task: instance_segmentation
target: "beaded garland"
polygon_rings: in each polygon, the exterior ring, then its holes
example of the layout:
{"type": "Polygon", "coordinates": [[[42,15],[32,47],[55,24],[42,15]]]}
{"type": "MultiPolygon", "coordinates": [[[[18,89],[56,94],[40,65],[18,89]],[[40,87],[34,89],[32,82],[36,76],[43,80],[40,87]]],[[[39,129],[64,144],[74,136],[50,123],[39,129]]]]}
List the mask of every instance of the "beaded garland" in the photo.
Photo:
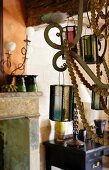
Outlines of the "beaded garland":
{"type": "MultiPolygon", "coordinates": [[[[77,105],[79,110],[80,117],[82,121],[84,128],[86,128],[86,130],[89,136],[90,137],[97,143],[99,143],[103,145],[109,145],[109,141],[106,140],[102,138],[97,136],[97,134],[96,134],[92,131],[91,127],[88,122],[85,116],[85,112],[83,103],[81,102],[81,98],[79,97],[78,84],[76,79],[75,72],[76,72],[78,76],[85,86],[91,90],[92,90],[98,94],[102,96],[104,96],[104,93],[107,97],[108,93],[106,90],[102,89],[99,88],[95,86],[96,87],[91,86],[80,71],[75,61],[74,62],[74,57],[73,57],[71,52],[70,54],[70,51],[68,47],[69,46],[67,41],[65,40],[64,46],[64,50],[66,58],[66,61],[70,77],[71,77],[71,81],[73,85],[74,89],[74,96],[76,100],[77,105]]],[[[107,114],[109,114],[109,111],[105,109],[104,109],[107,114]]],[[[102,105],[104,106],[103,103],[102,105]]]]}
{"type": "Polygon", "coordinates": [[[91,17],[91,25],[93,29],[94,34],[101,38],[103,38],[103,37],[107,39],[109,35],[109,32],[108,34],[107,29],[109,25],[109,11],[105,12],[103,12],[103,9],[107,9],[108,5],[108,0],[100,0],[102,1],[96,0],[90,0],[91,17]],[[99,22],[99,18],[100,19],[104,20],[104,23],[101,27],[100,29],[98,22],[99,22]],[[103,34],[103,30],[105,33],[106,34],[103,34]]]}

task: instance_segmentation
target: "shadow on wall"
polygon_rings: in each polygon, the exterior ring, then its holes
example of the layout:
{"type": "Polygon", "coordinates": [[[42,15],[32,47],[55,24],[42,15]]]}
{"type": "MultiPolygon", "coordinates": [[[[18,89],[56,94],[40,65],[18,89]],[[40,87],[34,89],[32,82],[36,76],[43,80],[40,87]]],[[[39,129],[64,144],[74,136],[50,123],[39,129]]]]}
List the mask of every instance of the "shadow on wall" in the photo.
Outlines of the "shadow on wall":
{"type": "Polygon", "coordinates": [[[48,119],[46,120],[41,122],[40,129],[40,170],[43,170],[45,166],[45,151],[43,143],[44,142],[49,140],[51,131],[51,127],[50,120],[48,119]]]}
{"type": "Polygon", "coordinates": [[[50,121],[48,118],[47,120],[43,120],[41,123],[40,128],[40,141],[43,142],[49,140],[49,138],[51,131],[51,126],[50,121]]]}

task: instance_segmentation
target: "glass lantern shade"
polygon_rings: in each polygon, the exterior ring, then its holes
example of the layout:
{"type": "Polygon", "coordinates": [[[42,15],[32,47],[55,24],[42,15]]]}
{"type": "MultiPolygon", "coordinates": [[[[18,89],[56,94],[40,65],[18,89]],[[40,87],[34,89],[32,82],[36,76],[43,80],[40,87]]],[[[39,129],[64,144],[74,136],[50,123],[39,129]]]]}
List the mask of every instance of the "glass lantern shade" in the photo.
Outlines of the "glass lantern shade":
{"type": "MultiPolygon", "coordinates": [[[[96,110],[103,110],[103,105],[102,107],[101,98],[100,100],[101,96],[96,93],[92,91],[92,98],[91,105],[91,109],[96,110]]],[[[107,104],[107,97],[104,98],[105,97],[103,97],[105,101],[106,101],[106,106],[107,104]]]]}
{"type": "Polygon", "coordinates": [[[49,115],[49,119],[53,120],[54,121],[69,121],[73,120],[74,103],[74,93],[73,86],[67,85],[50,85],[50,104],[49,115]]]}
{"type": "MultiPolygon", "coordinates": [[[[72,43],[76,35],[76,26],[67,26],[63,28],[63,32],[62,37],[63,40],[66,39],[68,40],[68,43],[72,43]]],[[[71,50],[75,50],[73,51],[77,52],[77,45],[73,46],[75,47],[71,47],[71,50]]]]}
{"type": "Polygon", "coordinates": [[[109,96],[107,96],[107,109],[109,109],[109,96]]]}
{"type": "Polygon", "coordinates": [[[96,59],[98,55],[98,50],[97,41],[97,37],[94,35],[86,35],[82,37],[81,36],[80,43],[80,54],[83,58],[84,61],[88,64],[94,64],[96,61],[96,59]]]}

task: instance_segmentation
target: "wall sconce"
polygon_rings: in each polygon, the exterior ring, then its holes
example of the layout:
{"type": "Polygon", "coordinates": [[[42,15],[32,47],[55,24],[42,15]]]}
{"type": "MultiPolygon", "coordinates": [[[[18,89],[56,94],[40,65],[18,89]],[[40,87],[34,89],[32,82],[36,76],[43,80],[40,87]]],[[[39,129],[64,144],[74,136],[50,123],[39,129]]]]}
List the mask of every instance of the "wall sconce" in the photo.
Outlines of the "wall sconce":
{"type": "MultiPolygon", "coordinates": [[[[24,56],[23,59],[22,63],[18,63],[17,67],[13,70],[11,70],[13,71],[9,74],[14,75],[17,70],[20,70],[21,72],[21,74],[23,74],[25,70],[25,65],[27,58],[28,47],[31,41],[30,40],[34,33],[34,28],[32,27],[27,27],[26,30],[26,39],[24,40],[25,44],[25,48],[24,46],[21,50],[22,55],[24,56]]],[[[4,72],[6,75],[5,71],[5,66],[4,68],[5,64],[7,68],[11,68],[12,65],[11,60],[11,56],[13,53],[16,47],[16,43],[14,42],[8,42],[5,47],[5,48],[7,51],[6,56],[6,60],[2,59],[0,62],[1,66],[1,71],[4,75],[4,72]]]]}
{"type": "MultiPolygon", "coordinates": [[[[13,92],[18,91],[20,92],[25,91],[27,90],[25,86],[24,79],[25,76],[23,74],[25,71],[25,65],[27,58],[28,50],[28,46],[30,43],[31,42],[30,39],[33,35],[34,33],[34,28],[32,27],[27,27],[26,32],[26,39],[24,40],[25,44],[25,48],[24,46],[21,50],[22,55],[24,56],[22,62],[17,64],[17,65],[14,70],[10,69],[12,66],[11,61],[11,57],[12,53],[15,49],[16,48],[16,44],[14,42],[10,42],[6,44],[6,49],[8,50],[7,55],[6,61],[3,59],[1,62],[1,71],[4,75],[5,73],[5,82],[4,82],[5,84],[1,87],[1,91],[4,92],[13,92]],[[3,66],[6,64],[8,64],[5,66],[11,70],[12,70],[10,74],[5,72],[6,67],[3,66]],[[19,75],[17,74],[16,73],[17,70],[21,70],[20,71],[19,75]]],[[[37,89],[35,88],[37,88],[35,84],[35,82],[31,82],[31,87],[32,85],[31,91],[36,91],[37,89]]],[[[31,77],[29,76],[28,78],[32,79],[36,77],[35,75],[31,75],[31,77]]],[[[30,92],[30,89],[29,90],[30,92]]]]}
{"type": "Polygon", "coordinates": [[[67,85],[50,85],[50,104],[49,115],[49,119],[55,121],[69,121],[73,120],[73,116],[74,104],[74,95],[73,86],[67,85]]]}
{"type": "Polygon", "coordinates": [[[21,50],[22,55],[24,55],[22,63],[19,63],[15,69],[10,73],[12,74],[16,74],[14,73],[18,70],[21,70],[23,72],[21,73],[22,75],[25,71],[25,64],[27,59],[27,55],[28,47],[31,41],[30,40],[34,33],[34,28],[32,27],[27,27],[26,30],[26,39],[24,40],[25,44],[25,48],[24,46],[21,50]]]}

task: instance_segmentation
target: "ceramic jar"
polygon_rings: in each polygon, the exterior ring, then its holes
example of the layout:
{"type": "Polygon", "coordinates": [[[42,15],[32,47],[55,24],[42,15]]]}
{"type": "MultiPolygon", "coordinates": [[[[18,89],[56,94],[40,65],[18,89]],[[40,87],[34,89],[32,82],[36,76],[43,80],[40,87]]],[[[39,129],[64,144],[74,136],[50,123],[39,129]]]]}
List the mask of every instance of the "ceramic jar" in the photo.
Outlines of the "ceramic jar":
{"type": "Polygon", "coordinates": [[[25,79],[26,91],[29,92],[36,92],[37,91],[37,87],[36,80],[37,75],[26,75],[24,79],[25,79]]]}
{"type": "Polygon", "coordinates": [[[22,75],[17,75],[15,76],[16,80],[17,91],[20,92],[26,92],[26,89],[24,80],[24,76],[22,75]]]}

